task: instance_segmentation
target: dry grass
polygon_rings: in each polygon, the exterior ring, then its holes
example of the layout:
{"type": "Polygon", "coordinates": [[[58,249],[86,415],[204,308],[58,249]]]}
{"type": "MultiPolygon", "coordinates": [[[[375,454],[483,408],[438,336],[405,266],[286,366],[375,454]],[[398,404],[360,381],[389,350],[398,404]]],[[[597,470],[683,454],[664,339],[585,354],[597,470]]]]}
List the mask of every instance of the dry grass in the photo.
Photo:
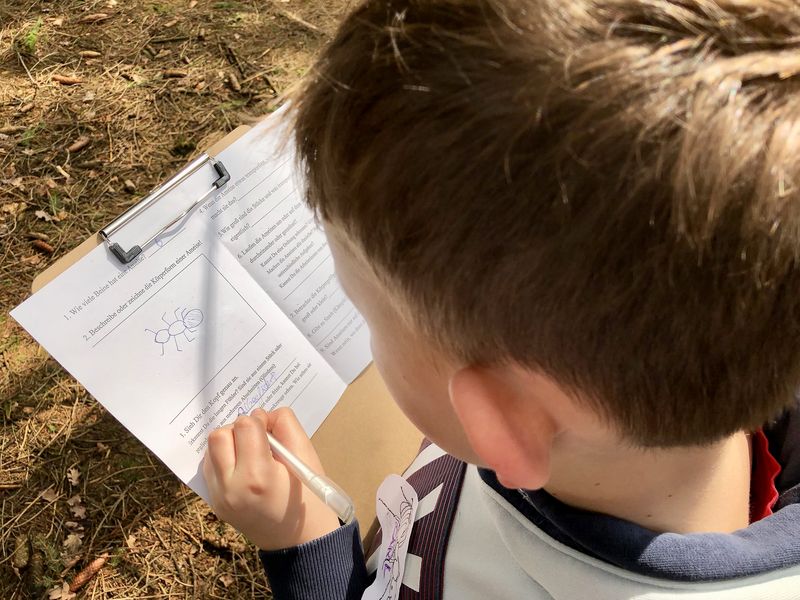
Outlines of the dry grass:
{"type": "Polygon", "coordinates": [[[202,1],[145,0],[0,1],[0,420],[0,599],[42,598],[105,552],[107,561],[78,593],[78,598],[269,598],[268,586],[254,551],[126,431],[8,317],[8,311],[28,295],[33,277],[188,161],[192,154],[228,131],[271,110],[276,95],[298,80],[346,7],[347,0],[202,1]]]}

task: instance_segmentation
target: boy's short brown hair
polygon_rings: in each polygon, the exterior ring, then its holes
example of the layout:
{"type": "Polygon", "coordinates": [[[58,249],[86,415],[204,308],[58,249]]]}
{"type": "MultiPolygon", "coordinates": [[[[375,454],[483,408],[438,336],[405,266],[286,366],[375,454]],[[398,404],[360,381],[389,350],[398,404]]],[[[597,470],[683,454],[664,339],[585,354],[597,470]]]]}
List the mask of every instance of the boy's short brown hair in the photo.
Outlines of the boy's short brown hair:
{"type": "Polygon", "coordinates": [[[308,175],[310,204],[322,219],[340,226],[369,258],[378,276],[398,291],[430,339],[463,361],[487,364],[515,361],[548,374],[594,407],[634,443],[651,446],[703,444],[741,429],[756,429],[789,405],[800,376],[800,12],[793,1],[538,0],[388,0],[365,2],[345,20],[296,103],[297,143],[308,175]]]}

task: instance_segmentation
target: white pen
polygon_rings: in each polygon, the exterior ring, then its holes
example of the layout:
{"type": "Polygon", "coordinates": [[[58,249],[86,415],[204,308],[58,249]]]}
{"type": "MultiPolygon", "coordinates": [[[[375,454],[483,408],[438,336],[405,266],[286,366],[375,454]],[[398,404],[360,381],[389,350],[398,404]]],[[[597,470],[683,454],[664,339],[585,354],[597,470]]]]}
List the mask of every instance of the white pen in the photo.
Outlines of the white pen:
{"type": "Polygon", "coordinates": [[[343,523],[348,524],[354,519],[355,513],[352,501],[342,489],[327,477],[316,473],[301,460],[267,432],[267,438],[273,453],[280,457],[301,482],[335,512],[343,523]]]}

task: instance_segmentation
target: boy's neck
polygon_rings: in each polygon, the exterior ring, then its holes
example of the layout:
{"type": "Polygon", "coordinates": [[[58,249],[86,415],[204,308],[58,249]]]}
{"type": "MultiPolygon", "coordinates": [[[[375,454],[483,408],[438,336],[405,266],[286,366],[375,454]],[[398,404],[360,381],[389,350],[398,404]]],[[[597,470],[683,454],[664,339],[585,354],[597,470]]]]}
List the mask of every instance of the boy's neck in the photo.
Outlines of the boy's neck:
{"type": "Polygon", "coordinates": [[[714,445],[694,448],[660,449],[644,452],[640,448],[616,449],[612,452],[570,453],[567,460],[558,452],[552,456],[552,475],[545,489],[552,495],[569,505],[622,518],[652,530],[681,533],[704,532],[729,532],[746,527],[749,522],[750,471],[751,467],[749,437],[744,433],[738,433],[714,445]]]}

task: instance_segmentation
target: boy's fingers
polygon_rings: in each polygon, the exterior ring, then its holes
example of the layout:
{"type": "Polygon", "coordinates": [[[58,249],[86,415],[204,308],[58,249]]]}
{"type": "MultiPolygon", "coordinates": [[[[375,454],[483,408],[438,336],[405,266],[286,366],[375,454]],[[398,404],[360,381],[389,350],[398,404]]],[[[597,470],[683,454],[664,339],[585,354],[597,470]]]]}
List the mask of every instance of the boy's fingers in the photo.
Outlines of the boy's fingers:
{"type": "Polygon", "coordinates": [[[233,423],[234,440],[236,447],[236,463],[235,470],[250,477],[254,476],[261,471],[264,467],[272,465],[272,458],[266,436],[266,425],[263,419],[256,416],[241,416],[233,423]]]}
{"type": "Polygon", "coordinates": [[[262,408],[255,408],[250,414],[250,416],[255,418],[259,420],[263,425],[265,431],[269,430],[269,417],[267,412],[262,408]]]}
{"type": "Polygon", "coordinates": [[[214,468],[211,463],[209,454],[210,453],[206,452],[201,466],[204,479],[205,479],[207,487],[211,489],[216,486],[216,476],[214,472],[214,468]]]}
{"type": "Polygon", "coordinates": [[[322,466],[314,447],[294,413],[290,408],[280,408],[267,414],[268,418],[268,423],[267,427],[271,434],[288,449],[315,471],[322,473],[322,466]]]}
{"type": "Polygon", "coordinates": [[[235,467],[236,461],[236,454],[233,436],[233,429],[226,427],[211,432],[208,437],[208,447],[206,455],[218,479],[224,479],[232,473],[235,467]]]}

